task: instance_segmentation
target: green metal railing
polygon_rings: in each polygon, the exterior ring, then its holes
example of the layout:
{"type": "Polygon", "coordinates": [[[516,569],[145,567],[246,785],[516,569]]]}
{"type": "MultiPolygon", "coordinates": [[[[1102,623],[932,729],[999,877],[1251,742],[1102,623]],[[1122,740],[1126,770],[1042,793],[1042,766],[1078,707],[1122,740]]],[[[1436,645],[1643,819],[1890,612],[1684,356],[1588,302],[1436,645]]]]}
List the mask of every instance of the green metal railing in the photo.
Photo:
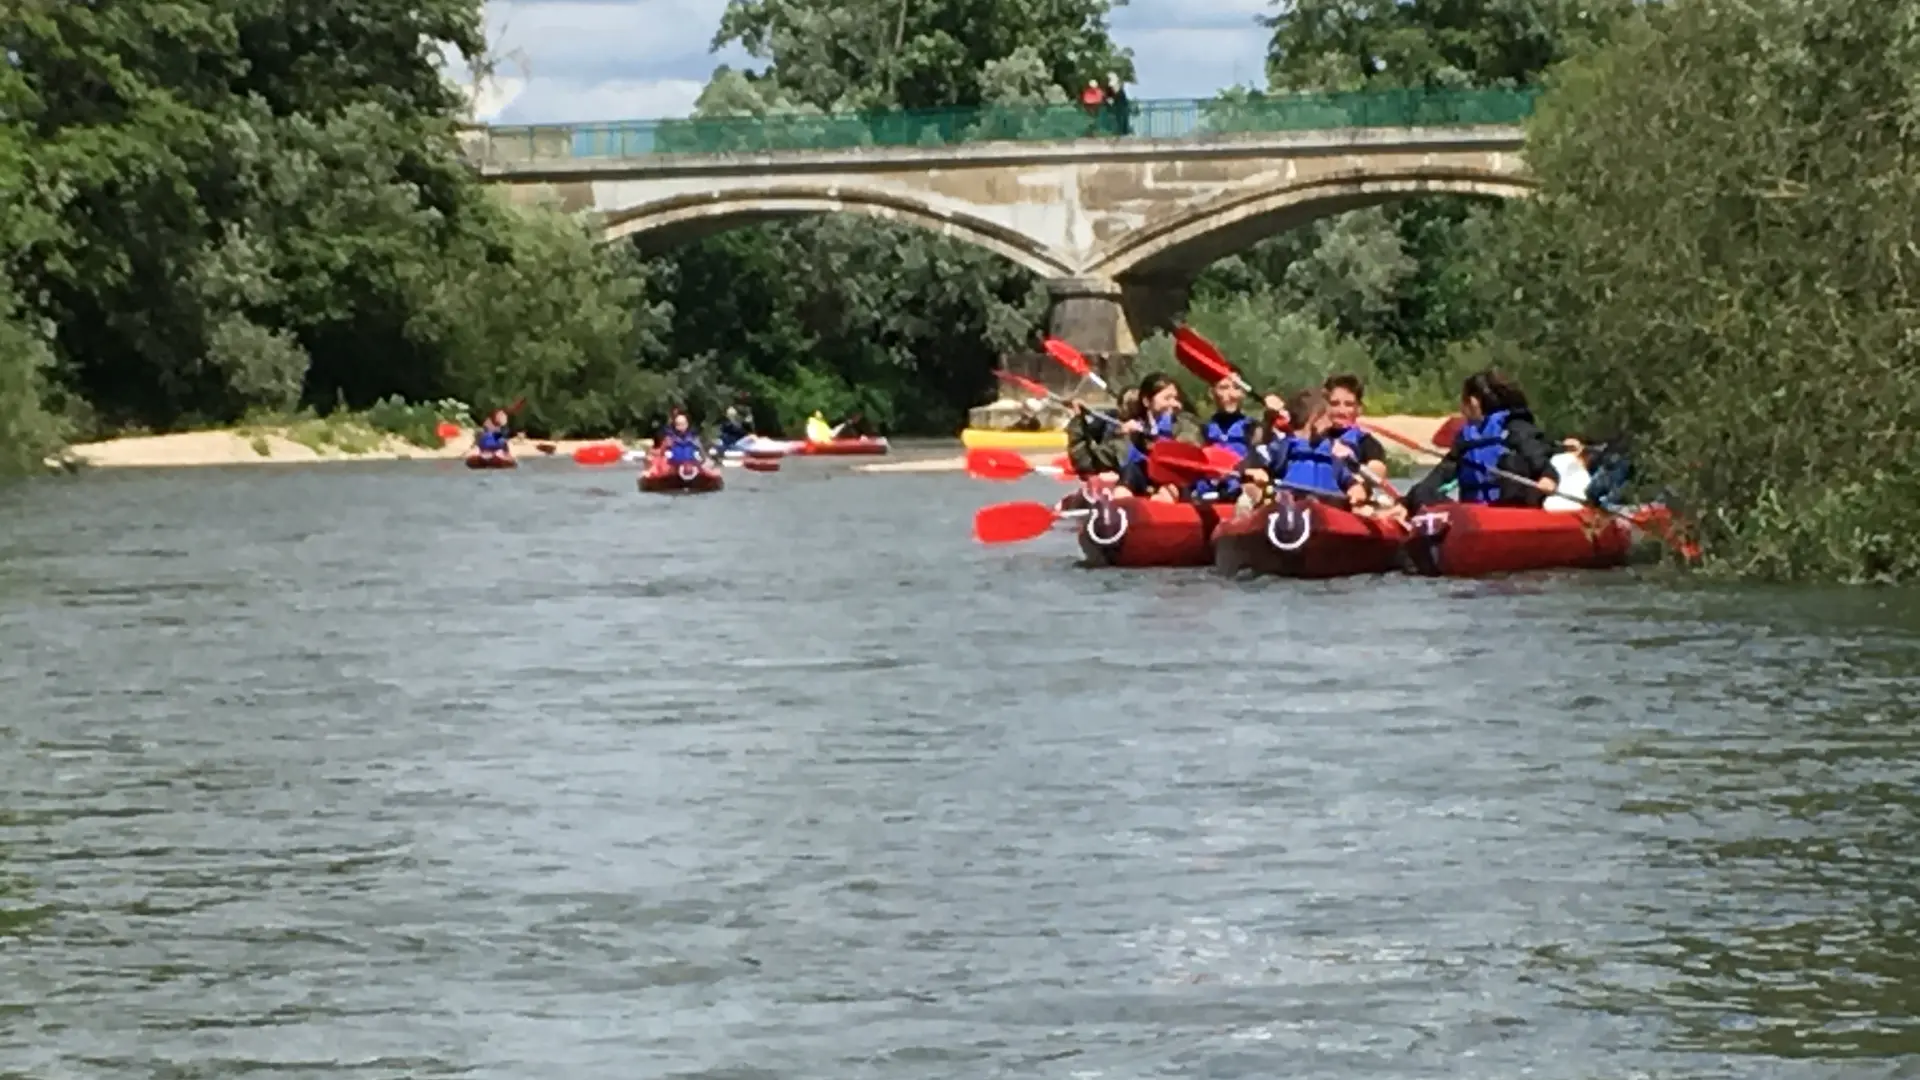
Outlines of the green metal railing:
{"type": "Polygon", "coordinates": [[[1048,142],[1090,138],[1198,139],[1219,135],[1361,128],[1518,125],[1533,112],[1537,90],[1431,90],[1411,89],[1330,94],[1274,95],[1241,100],[1153,100],[1128,103],[1124,112],[1111,108],[1094,111],[1075,105],[1013,108],[1002,107],[839,114],[795,114],[485,128],[469,140],[469,154],[482,164],[510,164],[536,161],[630,159],[666,154],[702,155],[888,147],[940,147],[992,141],[1048,142]]]}

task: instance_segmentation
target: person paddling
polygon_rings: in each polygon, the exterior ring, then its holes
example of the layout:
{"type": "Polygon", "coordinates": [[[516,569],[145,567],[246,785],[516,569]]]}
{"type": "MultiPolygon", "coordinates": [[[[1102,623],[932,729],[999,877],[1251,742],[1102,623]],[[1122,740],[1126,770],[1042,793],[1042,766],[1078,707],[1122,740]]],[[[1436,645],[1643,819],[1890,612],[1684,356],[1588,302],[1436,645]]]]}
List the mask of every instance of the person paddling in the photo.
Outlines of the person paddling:
{"type": "Polygon", "coordinates": [[[739,448],[741,443],[751,434],[750,423],[743,422],[740,410],[730,405],[725,411],[723,420],[718,428],[717,435],[718,448],[720,452],[725,453],[739,448]]]}
{"type": "Polygon", "coordinates": [[[830,425],[822,412],[816,411],[807,419],[805,427],[807,442],[815,444],[823,444],[832,442],[837,434],[837,429],[830,425]]]}
{"type": "Polygon", "coordinates": [[[671,416],[668,429],[661,444],[666,461],[670,464],[698,464],[703,462],[703,453],[699,434],[692,429],[689,418],[683,410],[675,409],[671,416]]]}
{"type": "MultiPolygon", "coordinates": [[[[1254,441],[1256,423],[1241,410],[1246,394],[1237,377],[1219,379],[1210,391],[1217,409],[1202,429],[1204,445],[1224,447],[1242,460],[1246,458],[1254,441]]],[[[1195,482],[1192,492],[1196,499],[1231,501],[1238,497],[1241,485],[1237,476],[1231,475],[1215,480],[1203,479],[1195,482]]]]}
{"type": "MultiPolygon", "coordinates": [[[[1130,441],[1118,422],[1076,400],[1069,403],[1073,413],[1066,427],[1068,461],[1083,484],[1096,480],[1107,486],[1117,484],[1128,457],[1130,441]]],[[[1129,387],[1120,397],[1118,416],[1130,416],[1137,410],[1138,390],[1129,387]]]]}
{"type": "Polygon", "coordinates": [[[1556,489],[1558,478],[1550,461],[1552,449],[1535,421],[1522,391],[1497,371],[1487,369],[1466,377],[1461,390],[1461,413],[1464,422],[1446,456],[1407,493],[1404,503],[1410,513],[1442,500],[1441,488],[1450,481],[1457,481],[1459,502],[1538,508],[1556,489]],[[1496,469],[1524,479],[1526,483],[1502,478],[1495,473],[1496,469]]]}
{"type": "Polygon", "coordinates": [[[1556,484],[1556,492],[1544,500],[1544,509],[1557,512],[1574,512],[1585,509],[1591,481],[1591,477],[1586,464],[1587,450],[1585,437],[1571,434],[1562,440],[1562,452],[1553,456],[1550,461],[1556,484]]]}
{"type": "Polygon", "coordinates": [[[485,421],[475,437],[475,451],[481,458],[502,458],[510,456],[511,432],[508,427],[509,418],[506,410],[495,410],[485,421]]]}
{"type": "Polygon", "coordinates": [[[1147,455],[1152,444],[1163,439],[1176,439],[1183,442],[1198,444],[1197,426],[1183,410],[1178,388],[1171,378],[1161,373],[1151,373],[1142,380],[1134,413],[1122,415],[1122,428],[1129,440],[1127,457],[1121,471],[1121,483],[1137,495],[1149,495],[1159,501],[1176,501],[1182,493],[1176,485],[1155,485],[1147,473],[1147,455]]]}
{"type": "Polygon", "coordinates": [[[1250,456],[1250,465],[1243,470],[1243,481],[1252,487],[1285,489],[1300,497],[1311,498],[1345,507],[1366,505],[1366,486],[1355,475],[1356,459],[1351,444],[1338,439],[1326,392],[1317,388],[1299,392],[1286,402],[1285,414],[1292,428],[1278,428],[1262,453],[1250,456]]]}

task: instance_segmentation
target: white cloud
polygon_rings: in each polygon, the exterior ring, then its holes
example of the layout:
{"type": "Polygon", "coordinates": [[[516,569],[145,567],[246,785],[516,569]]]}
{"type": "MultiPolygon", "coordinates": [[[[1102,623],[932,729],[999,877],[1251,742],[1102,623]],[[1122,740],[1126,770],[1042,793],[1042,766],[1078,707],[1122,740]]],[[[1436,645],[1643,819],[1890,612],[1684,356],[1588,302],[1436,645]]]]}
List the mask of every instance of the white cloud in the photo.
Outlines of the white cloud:
{"type": "MultiPolygon", "coordinates": [[[[707,50],[727,0],[488,0],[488,40],[495,55],[511,57],[496,72],[500,84],[481,105],[494,104],[492,123],[563,123],[686,116],[714,67],[722,63],[745,67],[751,59],[733,47],[714,54],[707,50]],[[509,97],[507,85],[523,77],[524,83],[509,97]]],[[[1135,0],[1113,13],[1114,38],[1134,51],[1138,82],[1132,90],[1135,99],[1208,97],[1227,86],[1264,83],[1264,61],[1269,32],[1254,21],[1273,10],[1267,0],[1135,0]]]]}

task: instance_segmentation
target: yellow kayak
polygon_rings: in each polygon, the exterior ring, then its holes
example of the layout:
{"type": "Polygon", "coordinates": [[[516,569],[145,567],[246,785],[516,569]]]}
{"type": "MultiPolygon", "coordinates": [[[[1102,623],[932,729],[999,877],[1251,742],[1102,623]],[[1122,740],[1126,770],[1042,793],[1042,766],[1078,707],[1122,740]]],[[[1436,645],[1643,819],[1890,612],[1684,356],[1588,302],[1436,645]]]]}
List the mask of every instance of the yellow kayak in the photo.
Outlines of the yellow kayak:
{"type": "Polygon", "coordinates": [[[1065,451],[1067,443],[1065,431],[1016,431],[967,428],[960,433],[962,444],[968,449],[1001,449],[1029,451],[1065,451]]]}

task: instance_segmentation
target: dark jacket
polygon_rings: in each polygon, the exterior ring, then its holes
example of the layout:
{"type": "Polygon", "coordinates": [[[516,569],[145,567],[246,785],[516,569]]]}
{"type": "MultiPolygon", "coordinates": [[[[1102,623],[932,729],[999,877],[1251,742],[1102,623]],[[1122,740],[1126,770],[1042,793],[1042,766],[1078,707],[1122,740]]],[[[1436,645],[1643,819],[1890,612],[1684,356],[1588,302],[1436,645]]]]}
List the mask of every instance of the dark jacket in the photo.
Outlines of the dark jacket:
{"type": "MultiPolygon", "coordinates": [[[[1505,445],[1497,467],[1506,472],[1531,479],[1552,476],[1557,482],[1558,476],[1550,464],[1554,449],[1527,409],[1512,409],[1509,414],[1505,429],[1505,445]]],[[[1463,445],[1457,439],[1445,457],[1407,493],[1403,503],[1412,512],[1441,501],[1440,489],[1457,477],[1463,445]]],[[[1534,507],[1541,506],[1546,496],[1536,488],[1498,478],[1499,495],[1496,505],[1534,507]]]]}
{"type": "Polygon", "coordinates": [[[1107,472],[1118,473],[1125,462],[1127,445],[1125,437],[1118,427],[1090,411],[1081,411],[1070,419],[1066,428],[1068,458],[1075,472],[1084,478],[1107,472]]]}

